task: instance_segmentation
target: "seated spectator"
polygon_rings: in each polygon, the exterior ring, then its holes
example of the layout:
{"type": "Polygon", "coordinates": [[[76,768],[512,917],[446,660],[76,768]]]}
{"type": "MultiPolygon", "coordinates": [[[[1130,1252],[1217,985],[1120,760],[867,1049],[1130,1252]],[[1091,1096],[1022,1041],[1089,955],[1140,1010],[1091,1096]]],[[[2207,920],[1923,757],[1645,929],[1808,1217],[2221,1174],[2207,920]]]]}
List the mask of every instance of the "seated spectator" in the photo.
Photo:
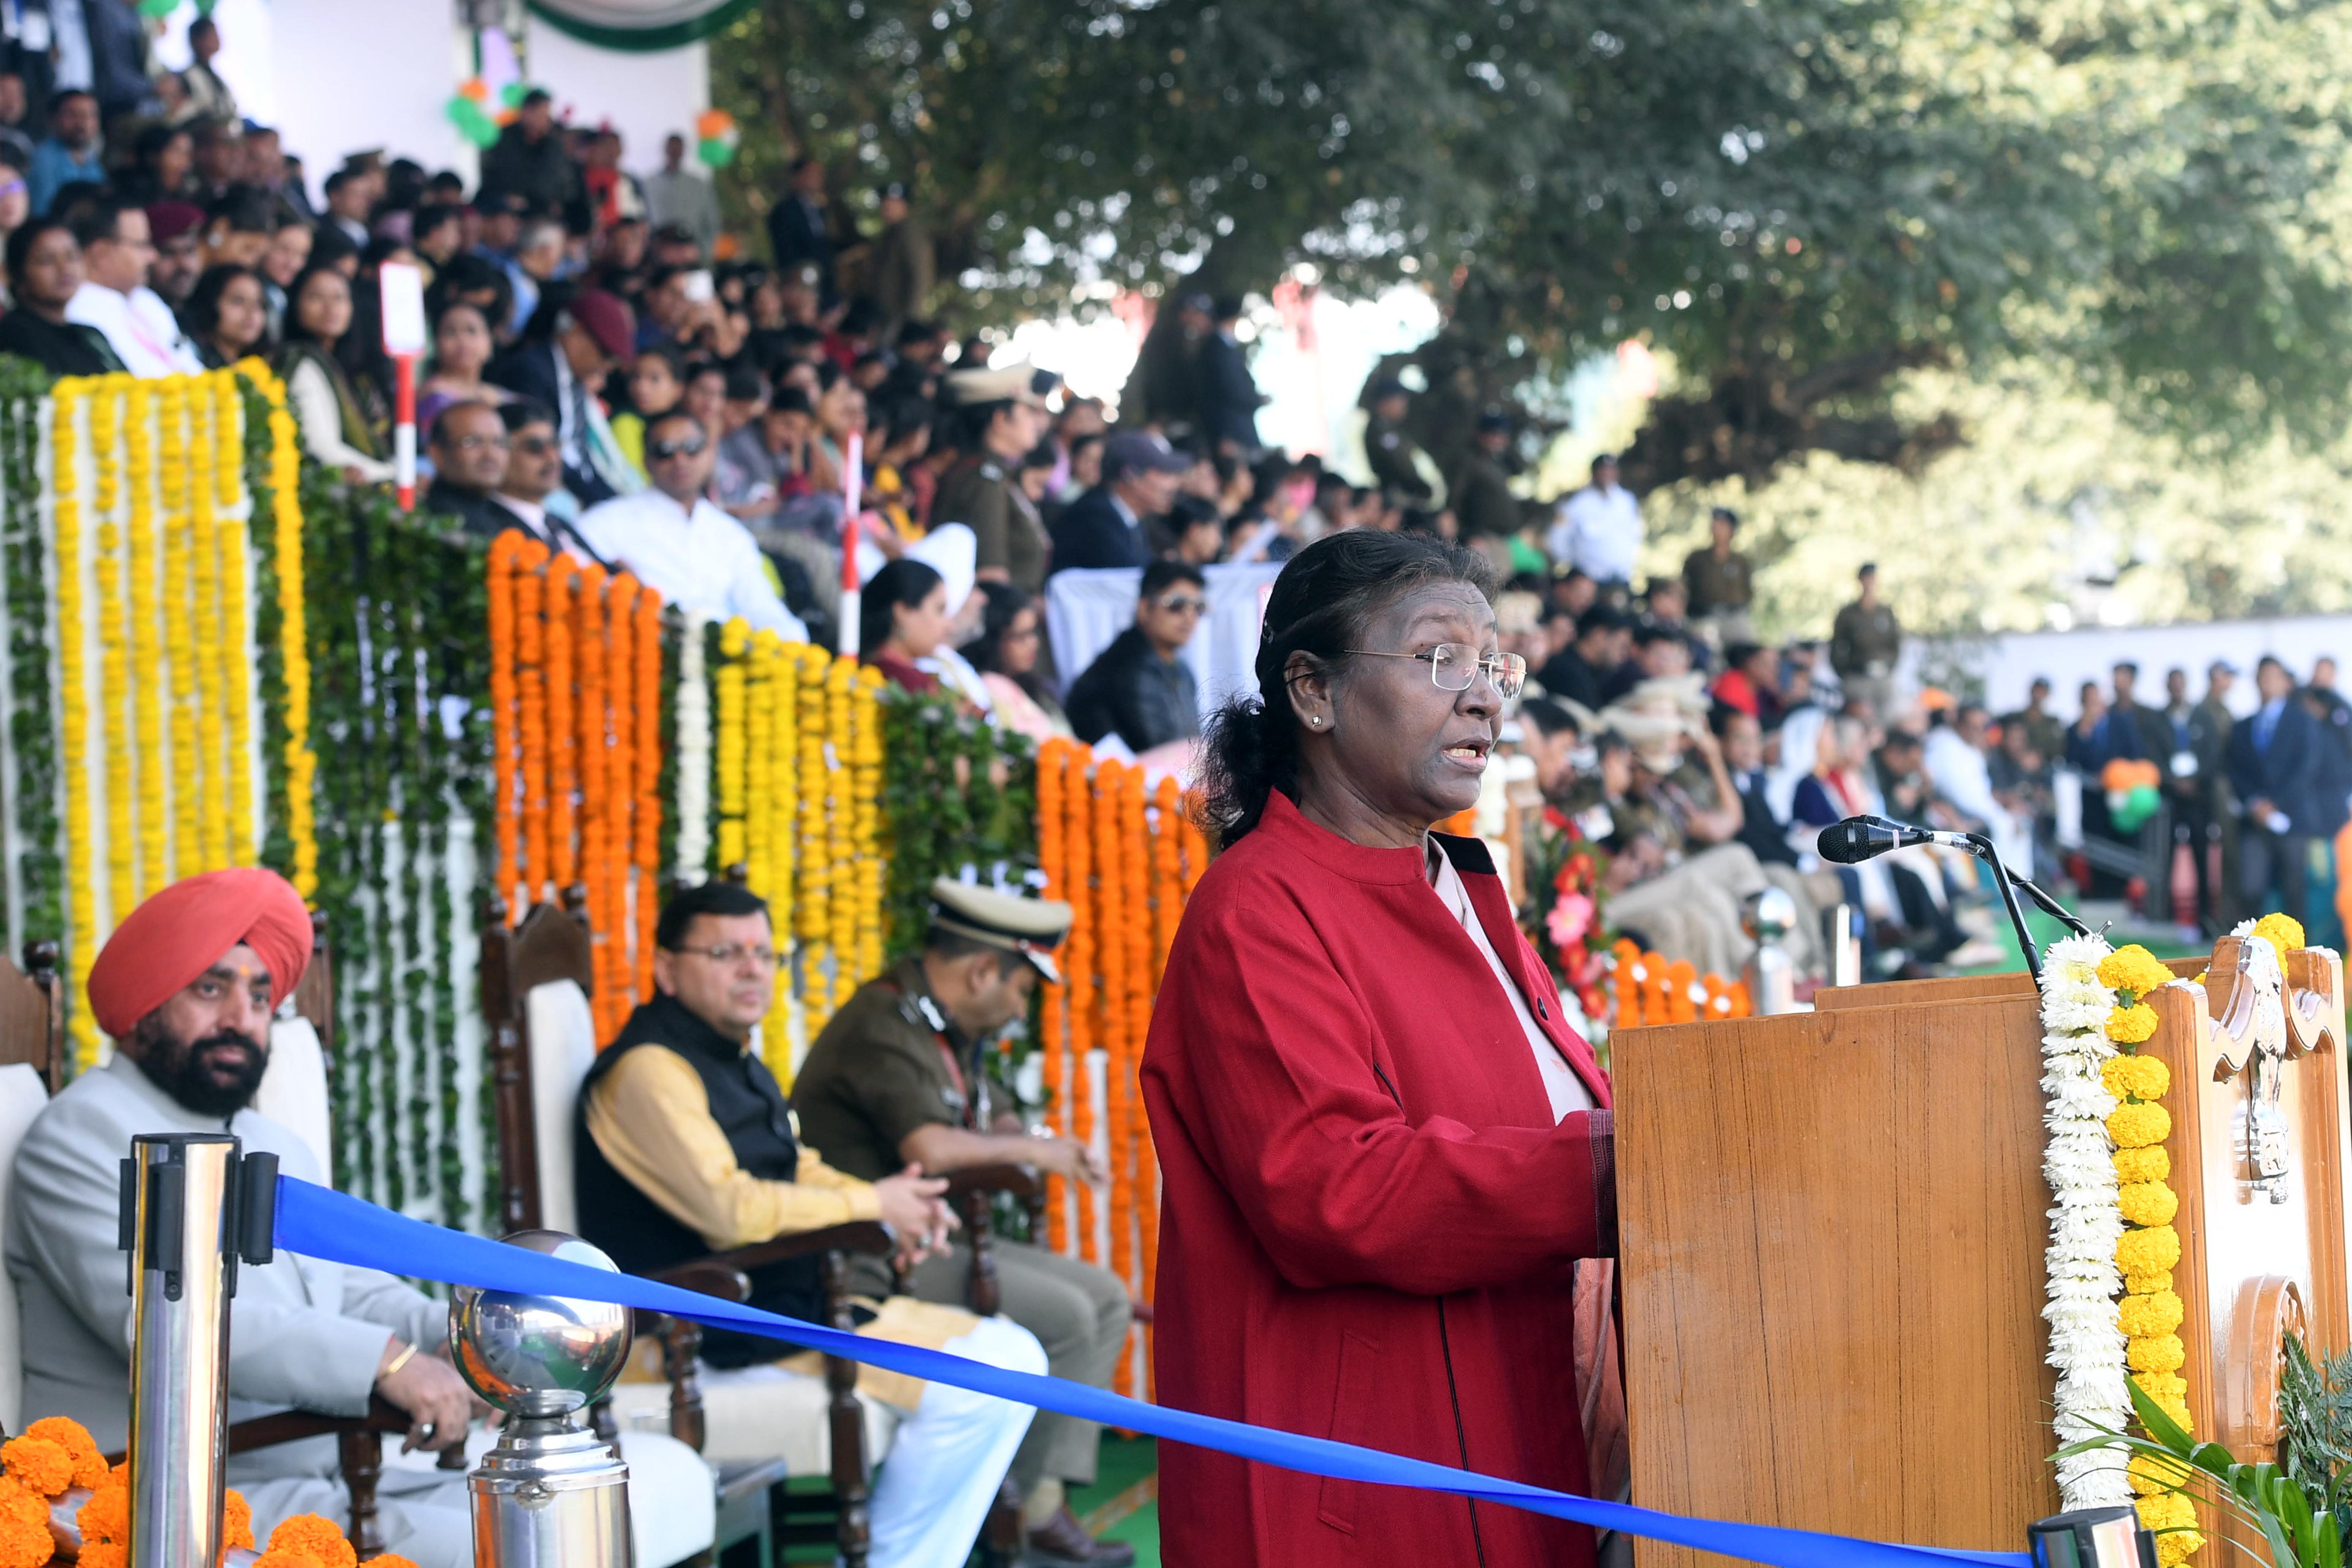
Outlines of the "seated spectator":
{"type": "Polygon", "coordinates": [[[59,205],[83,250],[85,280],[66,309],[69,319],[99,329],[131,374],[144,378],[194,373],[202,368],[198,356],[185,340],[169,305],[148,286],[155,252],[144,210],[102,195],[89,200],[59,205]]]}
{"type": "Polygon", "coordinates": [[[1716,702],[1763,722],[1777,721],[1781,711],[1778,689],[1779,655],[1772,647],[1740,642],[1729,645],[1725,651],[1725,668],[1710,689],[1716,702]]]}
{"type": "Polygon", "coordinates": [[[443,297],[438,303],[432,321],[433,354],[430,374],[418,389],[416,415],[419,426],[430,429],[442,409],[460,401],[497,405],[515,395],[483,378],[496,347],[484,310],[466,299],[443,297]]]}
{"type": "Polygon", "coordinates": [[[238,183],[230,186],[207,205],[200,239],[201,257],[206,267],[226,264],[258,268],[278,226],[279,212],[274,201],[257,186],[238,183]]]}
{"type": "Polygon", "coordinates": [[[491,497],[498,507],[512,516],[515,524],[553,549],[563,549],[611,569],[578,532],[576,503],[562,487],[562,470],[552,412],[532,400],[515,398],[497,408],[508,437],[506,468],[491,497]]]}
{"type": "Polygon", "coordinates": [[[917,661],[932,658],[947,639],[950,620],[948,588],[940,573],[925,563],[908,556],[886,563],[864,587],[860,600],[860,647],[864,662],[874,666],[898,686],[920,696],[940,690],[940,678],[918,667],[917,661]]]}
{"type": "Polygon", "coordinates": [[[981,635],[964,650],[992,699],[991,714],[994,721],[1040,742],[1055,736],[1069,737],[1073,732],[1066,714],[1039,671],[1044,637],[1040,606],[1025,594],[1006,584],[985,582],[975,584],[984,602],[981,635]]]}
{"type": "MultiPolygon", "coordinates": [[[[685,360],[675,346],[658,343],[640,349],[627,376],[628,408],[611,417],[612,431],[622,454],[642,476],[645,472],[644,437],[647,422],[681,405],[686,391],[685,360]]],[[[714,420],[701,420],[714,441],[723,439],[724,432],[714,420]]]]}
{"type": "Polygon", "coordinates": [[[753,526],[777,526],[786,502],[808,495],[803,474],[803,457],[814,427],[814,413],[807,399],[795,388],[777,390],[757,419],[722,440],[716,475],[716,497],[725,510],[753,526]]]}
{"type": "Polygon", "coordinates": [[[428,447],[435,475],[422,500],[424,511],[454,517],[469,534],[487,539],[521,523],[521,519],[494,500],[494,492],[507,475],[510,441],[498,409],[484,402],[457,402],[443,406],[430,428],[428,447]]]}
{"type": "Polygon", "coordinates": [[[1612,674],[1628,659],[1632,645],[1630,621],[1623,612],[1607,604],[1591,604],[1576,616],[1574,639],[1570,646],[1551,657],[1536,671],[1536,679],[1549,696],[1576,703],[1596,713],[1608,701],[1605,693],[1612,674]]]}
{"type": "Polygon", "coordinates": [[[250,267],[222,263],[209,268],[200,276],[183,312],[184,324],[204,364],[209,369],[224,369],[264,348],[268,318],[261,280],[250,267]]]}
{"type": "Polygon", "coordinates": [[[133,144],[132,165],[116,179],[116,189],[126,202],[145,206],[166,201],[185,201],[204,195],[194,174],[194,146],[192,132],[185,127],[154,122],[140,131],[133,144]]]}
{"type": "MultiPolygon", "coordinates": [[[[656,930],[655,997],[636,1009],[584,1081],[576,1183],[583,1232],[625,1271],[644,1272],[780,1237],[862,1219],[891,1225],[909,1269],[941,1252],[956,1220],[940,1198],[945,1181],[923,1177],[911,1160],[870,1182],[842,1173],[799,1142],[785,1096],[749,1041],[772,1004],[779,957],[766,903],[740,884],[718,879],[677,894],[663,910],[656,930]]],[[[900,1415],[894,1444],[871,1500],[872,1568],[930,1568],[964,1561],[1034,1414],[1029,1407],[861,1366],[860,1389],[900,1415]]],[[[1031,1332],[1004,1319],[979,1320],[958,1309],[890,1294],[861,1311],[860,1333],[883,1341],[929,1345],[997,1367],[1042,1373],[1047,1356],[1031,1332]]],[[[811,1255],[751,1271],[753,1307],[823,1321],[822,1258],[811,1255]]],[[[777,1366],[772,1376],[824,1375],[795,1371],[792,1348],[763,1338],[706,1329],[701,1356],[714,1367],[777,1366]]]]}
{"type": "Polygon", "coordinates": [[[350,329],[352,312],[350,285],[343,276],[331,268],[313,266],[298,278],[289,290],[285,338],[275,357],[308,456],[352,482],[389,483],[394,473],[375,421],[334,351],[350,329]]]}
{"type": "Polygon", "coordinates": [[[84,284],[82,251],[68,225],[55,219],[36,217],[9,235],[5,258],[16,304],[0,317],[0,352],[30,359],[55,375],[94,375],[123,371],[124,366],[103,334],[92,327],[68,319],[67,307],[84,284]]]}
{"type": "Polygon", "coordinates": [[[174,312],[185,306],[202,269],[199,229],[204,218],[203,209],[186,202],[172,201],[152,204],[146,214],[156,253],[149,272],[149,285],[174,312]]]}
{"type": "Polygon", "coordinates": [[[1213,504],[1191,496],[1179,497],[1165,520],[1169,544],[1164,553],[1168,558],[1202,568],[1218,562],[1226,544],[1225,527],[1213,504]]]}
{"type": "MultiPolygon", "coordinates": [[[[287,1176],[328,1183],[304,1137],[249,1109],[268,1062],[270,1012],[298,984],[310,956],[310,921],[294,889],[269,870],[234,868],[185,879],[146,900],[107,939],[87,983],[93,1016],[116,1045],[110,1063],[79,1075],[37,1118],[16,1161],[6,1258],[34,1354],[26,1358],[25,1416],[68,1415],[87,1426],[103,1450],[126,1443],[131,1324],[116,1226],[121,1158],[137,1134],[233,1131],[247,1151],[274,1153],[287,1176]]],[[[378,1394],[413,1418],[409,1447],[444,1449],[464,1443],[474,1402],[446,1357],[446,1307],[388,1275],[280,1252],[269,1265],[239,1267],[226,1374],[236,1419],[289,1406],[355,1416],[378,1394]]],[[[456,1473],[386,1466],[380,1479],[378,1521],[391,1548],[425,1568],[456,1568],[473,1561],[466,1489],[456,1473]]],[[[230,1457],[226,1480],[245,1493],[260,1539],[285,1518],[310,1511],[340,1517],[349,1507],[331,1438],[230,1457]]]]}
{"type": "Polygon", "coordinates": [[[577,529],[590,550],[609,565],[630,572],[683,612],[700,611],[720,619],[740,615],[754,629],[774,629],[788,641],[806,642],[806,626],[785,607],[757,544],[742,524],[705,498],[716,458],[716,444],[698,420],[675,410],[652,421],[646,433],[646,456],[653,484],[646,490],[604,501],[583,513],[577,529]]]}
{"type": "Polygon", "coordinates": [[[536,399],[557,413],[567,487],[584,507],[642,490],[645,482],[620,450],[599,397],[609,371],[635,358],[634,321],[629,305],[612,294],[593,289],[549,300],[549,308],[533,316],[530,333],[490,363],[486,378],[517,394],[536,399]]]}
{"type": "Polygon", "coordinates": [[[1179,562],[1157,561],[1143,570],[1134,624],[1118,636],[1068,689],[1067,712],[1076,736],[1090,746],[1114,731],[1133,753],[1140,753],[1165,743],[1200,735],[1200,712],[1195,677],[1180,655],[1198,629],[1206,608],[1205,580],[1199,569],[1179,562]]]}
{"type": "Polygon", "coordinates": [[[1643,614],[1650,623],[1670,631],[1683,639],[1688,650],[1689,668],[1705,670],[1711,668],[1716,653],[1687,618],[1688,592],[1681,577],[1659,577],[1651,579],[1643,588],[1643,614]]]}
{"type": "MultiPolygon", "coordinates": [[[[1099,1186],[1107,1173],[1088,1145],[1066,1138],[1030,1136],[1015,1111],[992,1104],[981,1056],[983,1044],[1028,1011],[1037,984],[1061,982],[1047,952],[1066,936],[1073,916],[1067,903],[1010,896],[942,878],[932,882],[930,920],[922,950],[862,986],[824,1026],[795,1078],[792,1100],[805,1139],[831,1168],[877,1183],[908,1168],[934,1177],[979,1167],[1020,1163],[1065,1179],[1099,1186]]],[[[1127,1341],[1131,1312],[1126,1289],[1110,1271],[1029,1243],[1000,1237],[992,1246],[1004,1315],[1039,1338],[1052,1375],[1106,1388],[1127,1341]]],[[[1065,1502],[1068,1489],[1095,1481],[1101,1431],[1096,1423],[1040,1411],[1013,1461],[1012,1478],[1022,1497],[1031,1559],[1115,1568],[1133,1562],[1132,1549],[1091,1539],[1065,1502]]],[[[908,1272],[901,1289],[919,1300],[955,1306],[965,1301],[974,1258],[966,1245],[908,1272]]],[[[867,1262],[874,1293],[887,1293],[891,1282],[867,1262]]]]}
{"type": "Polygon", "coordinates": [[[79,89],[69,89],[52,97],[49,105],[50,133],[35,146],[27,176],[32,210],[36,216],[47,216],[56,194],[66,185],[83,183],[102,184],[107,178],[98,103],[93,95],[79,89]]]}
{"type": "Polygon", "coordinates": [[[1645,680],[1675,678],[1684,675],[1691,668],[1689,643],[1682,634],[1669,626],[1645,620],[1637,625],[1632,634],[1631,656],[1608,677],[1603,687],[1604,700],[1613,703],[1645,680]]]}
{"type": "Polygon", "coordinates": [[[1193,466],[1192,457],[1174,450],[1164,437],[1154,433],[1129,431],[1109,437],[1104,447],[1101,482],[1067,506],[1053,527],[1053,570],[1142,567],[1152,557],[1146,524],[1168,511],[1175,498],[1179,478],[1193,466]]]}
{"type": "Polygon", "coordinates": [[[1967,701],[1949,716],[1940,710],[1932,717],[1923,752],[1923,764],[1937,796],[1961,815],[1964,826],[1983,831],[1992,838],[2006,865],[2024,876],[2032,864],[2032,821],[2020,819],[1996,796],[1990,757],[1989,712],[1980,702],[1967,701]]]}

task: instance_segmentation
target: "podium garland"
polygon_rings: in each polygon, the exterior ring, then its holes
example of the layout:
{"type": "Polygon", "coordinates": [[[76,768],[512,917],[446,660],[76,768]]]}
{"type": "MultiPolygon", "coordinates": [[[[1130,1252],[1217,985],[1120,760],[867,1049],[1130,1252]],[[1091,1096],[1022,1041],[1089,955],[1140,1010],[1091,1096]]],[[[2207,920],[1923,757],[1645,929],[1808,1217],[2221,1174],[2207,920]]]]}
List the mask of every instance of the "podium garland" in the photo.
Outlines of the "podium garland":
{"type": "MultiPolygon", "coordinates": [[[[2055,1199],[2046,1265],[2051,1364],[2059,1372],[2053,1427],[2062,1448],[2126,1428],[2132,1415],[2127,1375],[2185,1431],[2190,1426],[2179,1327],[2184,1306],[2170,1286],[2181,1243],[2170,1222],[2178,1209],[2164,1143],[2172,1125],[2161,1100],[2171,1086],[2165,1063],[2137,1049],[2157,1031],[2157,1015],[2143,998],[2174,978],[2163,963],[2137,944],[2115,951],[2099,936],[2076,936],[2053,944],[2047,953],[2042,1006],[2048,1129],[2044,1172],[2055,1199]]],[[[2159,1563],[2175,1568],[2202,1545],[2179,1470],[2145,1455],[2118,1468],[2109,1452],[2094,1448],[2055,1459],[2063,1501],[2068,1510],[2132,1504],[2157,1538],[2159,1563]]]]}

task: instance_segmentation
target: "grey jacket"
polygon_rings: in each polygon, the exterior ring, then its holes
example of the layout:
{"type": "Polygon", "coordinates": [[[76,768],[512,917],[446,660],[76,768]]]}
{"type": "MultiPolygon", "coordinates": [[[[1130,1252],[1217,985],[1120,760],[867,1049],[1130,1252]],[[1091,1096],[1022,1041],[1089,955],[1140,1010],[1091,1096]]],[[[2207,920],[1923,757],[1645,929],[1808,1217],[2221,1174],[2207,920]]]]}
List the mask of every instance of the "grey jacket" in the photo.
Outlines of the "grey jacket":
{"type": "MultiPolygon", "coordinates": [[[[116,1247],[120,1163],[138,1133],[224,1131],[222,1120],[196,1115],[172,1100],[131,1060],[118,1054],[107,1066],[78,1077],[39,1114],[17,1155],[6,1218],[5,1261],[22,1306],[26,1419],[60,1414],[83,1423],[103,1451],[120,1450],[127,1439],[131,1311],[123,1256],[116,1247]]],[[[446,1339],[446,1308],[388,1274],[279,1253],[266,1268],[241,1268],[231,1311],[230,1416],[235,1421],[292,1406],[334,1415],[363,1413],[390,1333],[431,1351],[446,1339]]],[[[232,1481],[336,1473],[336,1443],[324,1437],[238,1456],[229,1462],[232,1481]]],[[[247,1151],[277,1153],[284,1174],[322,1183],[313,1154],[292,1130],[247,1110],[226,1123],[247,1151]]]]}

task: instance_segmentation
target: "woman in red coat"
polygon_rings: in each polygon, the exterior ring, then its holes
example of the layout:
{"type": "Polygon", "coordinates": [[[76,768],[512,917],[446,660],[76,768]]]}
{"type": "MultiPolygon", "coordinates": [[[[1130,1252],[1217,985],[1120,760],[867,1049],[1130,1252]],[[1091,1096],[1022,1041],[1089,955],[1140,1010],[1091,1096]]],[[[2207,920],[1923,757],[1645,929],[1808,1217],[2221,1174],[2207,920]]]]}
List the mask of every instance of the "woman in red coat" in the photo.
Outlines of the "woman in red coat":
{"type": "MultiPolygon", "coordinates": [[[[1255,670],[1264,697],[1229,706],[1210,729],[1206,814],[1224,846],[1190,901],[1166,968],[1142,1068],[1142,1086],[1163,1174],[1154,1353],[1159,1398],[1169,1405],[1566,1490],[1589,1490],[1571,1348],[1572,1264],[1612,1251],[1616,1221],[1608,1086],[1583,1040],[1563,1024],[1554,984],[1519,931],[1482,843],[1430,833],[1429,826],[1472,805],[1523,661],[1498,653],[1485,564],[1471,552],[1416,536],[1351,530],[1319,541],[1288,563],[1269,598],[1255,670]]],[[[1590,1568],[1594,1544],[1585,1528],[1453,1496],[1317,1479],[1173,1444],[1160,1456],[1163,1555],[1172,1568],[1299,1568],[1412,1562],[1418,1568],[1590,1568]]]]}

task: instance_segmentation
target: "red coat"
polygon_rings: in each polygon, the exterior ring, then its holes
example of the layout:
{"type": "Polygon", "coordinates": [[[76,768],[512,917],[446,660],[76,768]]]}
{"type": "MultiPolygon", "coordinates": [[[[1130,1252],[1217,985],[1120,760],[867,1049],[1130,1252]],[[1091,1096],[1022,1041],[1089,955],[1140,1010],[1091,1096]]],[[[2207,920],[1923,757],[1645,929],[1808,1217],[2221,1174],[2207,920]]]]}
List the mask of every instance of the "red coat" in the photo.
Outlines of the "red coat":
{"type": "MultiPolygon", "coordinates": [[[[1528,1040],[1491,969],[1426,879],[1422,850],[1359,847],[1309,823],[1277,793],[1259,826],[1211,865],[1185,911],[1159,994],[1140,1079],[1163,1175],[1153,1352],[1159,1399],[1172,1406],[1349,1442],[1570,1492],[1590,1489],[1571,1352],[1571,1263],[1614,1243],[1607,1112],[1572,1115],[1556,1127],[1528,1040]]],[[[1422,1568],[1590,1568],[1594,1545],[1584,1527],[1416,1490],[1328,1481],[1170,1443],[1160,1448],[1162,1551],[1170,1568],[1299,1568],[1410,1562],[1422,1568]]],[[[1610,1105],[1608,1086],[1583,1041],[1562,1024],[1555,985],[1516,927],[1501,884],[1478,840],[1443,837],[1487,934],[1600,1108],[1610,1105]]]]}

